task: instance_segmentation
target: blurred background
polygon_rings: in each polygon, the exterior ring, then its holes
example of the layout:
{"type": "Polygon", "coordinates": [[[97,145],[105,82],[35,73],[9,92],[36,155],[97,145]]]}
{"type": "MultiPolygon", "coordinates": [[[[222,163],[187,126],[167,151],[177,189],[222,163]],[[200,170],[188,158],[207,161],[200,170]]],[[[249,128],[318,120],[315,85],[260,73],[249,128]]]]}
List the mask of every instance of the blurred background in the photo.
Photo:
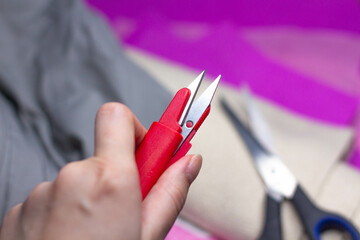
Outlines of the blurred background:
{"type": "MultiPolygon", "coordinates": [[[[215,75],[221,72],[223,78],[222,83],[238,88],[242,82],[247,82],[256,94],[288,109],[320,122],[343,126],[359,126],[360,76],[360,3],[356,0],[289,1],[285,0],[269,1],[262,0],[246,1],[225,0],[197,1],[130,1],[126,3],[114,0],[86,0],[90,6],[103,14],[110,23],[120,42],[126,47],[135,47],[168,60],[198,71],[206,68],[208,73],[215,75]]],[[[348,160],[353,165],[360,168],[360,154],[356,149],[360,147],[360,141],[358,136],[348,160]]]]}
{"type": "MultiPolygon", "coordinates": [[[[167,61],[198,72],[207,69],[207,73],[215,77],[218,73],[222,73],[222,84],[238,90],[244,82],[248,83],[256,95],[288,110],[316,122],[337,127],[351,127],[354,131],[353,139],[344,159],[352,168],[360,170],[360,17],[360,2],[356,0],[306,0],[296,1],[278,0],[274,1],[262,0],[245,1],[241,0],[175,1],[132,1],[122,2],[114,0],[86,0],[88,5],[105,16],[124,48],[138,49],[167,61]]],[[[179,239],[175,229],[180,231],[177,224],[167,239],[179,239]]],[[[188,235],[182,239],[204,239],[188,235]]]]}
{"type": "MultiPolygon", "coordinates": [[[[129,106],[147,128],[162,113],[172,95],[171,91],[184,86],[206,68],[208,80],[223,75],[217,96],[227,95],[235,99],[244,83],[249,85],[269,122],[279,146],[279,154],[294,172],[311,196],[323,206],[343,214],[360,227],[360,0],[250,0],[167,1],[69,0],[2,0],[0,4],[0,104],[4,112],[0,127],[13,130],[16,134],[0,130],[1,139],[7,140],[0,147],[15,146],[13,154],[1,156],[0,193],[0,213],[2,217],[15,204],[23,201],[34,186],[40,182],[53,180],[59,169],[69,162],[85,158],[93,154],[93,119],[99,106],[107,101],[119,101],[129,106]]],[[[203,169],[192,187],[183,212],[184,220],[179,218],[166,240],[182,239],[195,240],[215,238],[186,221],[186,217],[209,231],[226,238],[234,232],[234,239],[254,239],[263,223],[263,208],[264,188],[240,141],[219,108],[218,99],[213,99],[212,112],[193,142],[193,150],[204,155],[203,169]]],[[[284,235],[289,239],[304,239],[301,227],[293,209],[284,206],[284,235]]]]}

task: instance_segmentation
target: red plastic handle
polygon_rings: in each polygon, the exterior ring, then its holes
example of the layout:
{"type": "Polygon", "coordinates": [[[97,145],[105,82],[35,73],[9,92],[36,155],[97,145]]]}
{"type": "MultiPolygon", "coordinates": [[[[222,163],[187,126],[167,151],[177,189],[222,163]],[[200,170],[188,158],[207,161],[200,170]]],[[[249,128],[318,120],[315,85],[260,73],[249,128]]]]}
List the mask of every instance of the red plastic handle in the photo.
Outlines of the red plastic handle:
{"type": "Polygon", "coordinates": [[[143,141],[137,150],[135,155],[140,179],[140,184],[143,198],[143,200],[165,170],[169,162],[175,151],[182,140],[182,135],[178,132],[158,122],[154,122],[151,126],[143,141]]]}
{"type": "Polygon", "coordinates": [[[137,149],[135,154],[139,175],[142,194],[143,200],[165,170],[169,162],[180,143],[182,141],[181,128],[178,122],[189,98],[191,93],[189,89],[185,88],[179,90],[162,116],[159,122],[154,122],[145,136],[141,144],[137,149]]]}

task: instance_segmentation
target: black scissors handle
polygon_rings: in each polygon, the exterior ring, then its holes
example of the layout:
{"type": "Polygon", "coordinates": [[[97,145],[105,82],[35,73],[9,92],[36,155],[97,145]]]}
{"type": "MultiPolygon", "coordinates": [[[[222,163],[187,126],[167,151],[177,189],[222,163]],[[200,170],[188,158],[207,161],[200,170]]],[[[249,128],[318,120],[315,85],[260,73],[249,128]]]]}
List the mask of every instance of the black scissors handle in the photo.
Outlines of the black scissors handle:
{"type": "Polygon", "coordinates": [[[282,238],[281,216],[280,212],[281,210],[281,202],[278,201],[274,199],[269,195],[267,193],[266,198],[266,213],[264,225],[262,232],[259,239],[257,240],[281,240],[282,238]]]}
{"type": "Polygon", "coordinates": [[[320,234],[328,230],[335,230],[339,231],[346,232],[350,235],[352,240],[360,240],[360,236],[359,232],[354,225],[343,217],[337,214],[331,213],[320,209],[316,206],[313,203],[307,196],[300,186],[298,185],[293,198],[291,199],[298,213],[307,233],[311,240],[321,240],[320,234]]]}
{"type": "MultiPolygon", "coordinates": [[[[298,184],[294,196],[291,200],[294,204],[295,208],[299,215],[302,223],[308,235],[311,240],[321,240],[321,234],[328,230],[335,230],[348,233],[351,237],[352,240],[360,240],[360,236],[359,232],[353,224],[340,215],[328,212],[320,209],[316,206],[313,203],[307,196],[300,186],[298,184]]],[[[269,195],[267,195],[266,212],[266,218],[262,233],[258,240],[283,240],[282,235],[280,207],[281,202],[276,201],[269,195]]]]}

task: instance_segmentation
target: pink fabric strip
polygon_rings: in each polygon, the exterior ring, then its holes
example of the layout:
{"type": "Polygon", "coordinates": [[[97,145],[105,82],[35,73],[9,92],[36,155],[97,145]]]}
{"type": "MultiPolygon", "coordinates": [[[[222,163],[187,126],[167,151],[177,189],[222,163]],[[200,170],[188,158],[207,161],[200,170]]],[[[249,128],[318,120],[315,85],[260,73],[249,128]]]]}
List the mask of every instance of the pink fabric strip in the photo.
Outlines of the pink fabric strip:
{"type": "Polygon", "coordinates": [[[187,227],[180,223],[176,222],[174,226],[173,226],[171,230],[168,234],[166,238],[166,240],[217,240],[217,238],[210,236],[207,234],[198,233],[198,231],[192,229],[188,229],[187,227]]]}

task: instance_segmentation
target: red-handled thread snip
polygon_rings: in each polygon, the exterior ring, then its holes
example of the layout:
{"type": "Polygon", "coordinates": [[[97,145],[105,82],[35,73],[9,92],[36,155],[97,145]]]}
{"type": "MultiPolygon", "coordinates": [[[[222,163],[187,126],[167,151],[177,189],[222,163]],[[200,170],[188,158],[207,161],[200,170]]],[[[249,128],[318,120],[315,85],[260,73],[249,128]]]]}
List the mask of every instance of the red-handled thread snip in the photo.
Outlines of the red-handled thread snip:
{"type": "Polygon", "coordinates": [[[220,80],[221,76],[220,74],[203,93],[194,101],[195,97],[203,79],[205,72],[204,70],[188,87],[180,89],[176,94],[158,122],[153,122],[142,142],[137,149],[135,155],[140,179],[140,183],[143,200],[165,170],[169,166],[178,160],[186,154],[192,146],[190,142],[197,131],[210,112],[210,105],[220,80]]]}

